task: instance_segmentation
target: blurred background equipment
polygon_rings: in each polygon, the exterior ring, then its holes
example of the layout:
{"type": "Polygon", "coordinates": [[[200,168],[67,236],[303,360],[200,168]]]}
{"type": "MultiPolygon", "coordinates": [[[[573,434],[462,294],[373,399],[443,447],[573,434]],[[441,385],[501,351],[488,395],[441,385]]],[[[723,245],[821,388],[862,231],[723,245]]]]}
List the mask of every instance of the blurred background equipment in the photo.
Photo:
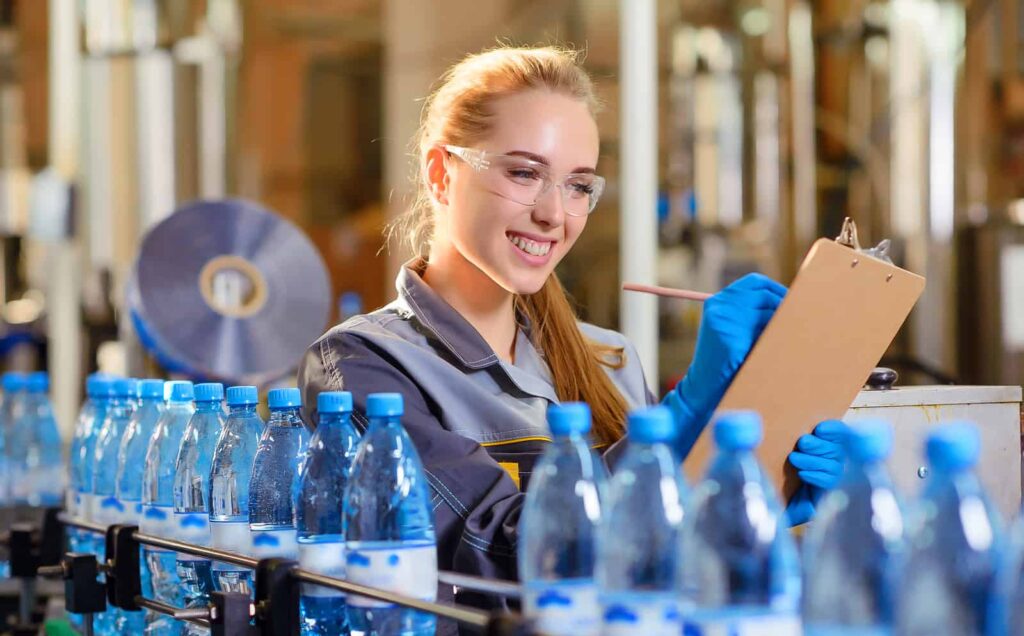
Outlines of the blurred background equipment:
{"type": "MultiPolygon", "coordinates": [[[[244,200],[199,201],[181,208],[155,226],[144,236],[128,287],[126,308],[137,336],[165,370],[195,378],[217,379],[236,384],[266,384],[293,372],[307,347],[325,330],[331,303],[327,272],[314,246],[299,229],[279,216],[244,200]]],[[[128,369],[132,375],[144,375],[144,369],[128,369]]]]}
{"type": "Polygon", "coordinates": [[[78,404],[83,375],[100,367],[121,374],[142,364],[144,351],[125,317],[123,295],[142,238],[150,228],[189,200],[240,197],[260,202],[303,229],[324,257],[331,281],[328,297],[332,319],[381,306],[393,295],[392,277],[407,255],[400,249],[383,250],[382,228],[409,204],[414,184],[408,144],[418,123],[421,100],[444,69],[462,56],[500,42],[561,43],[582,49],[606,107],[598,116],[607,193],[559,272],[585,320],[624,331],[639,344],[651,384],[669,385],[688,368],[701,309],[692,302],[621,296],[620,279],[712,292],[752,269],[788,281],[814,238],[835,235],[844,216],[857,220],[865,246],[890,237],[894,263],[928,277],[926,294],[886,357],[909,382],[1024,383],[1024,345],[1015,328],[1024,318],[1012,281],[1024,273],[1013,246],[1019,243],[1024,85],[1018,0],[748,0],[645,2],[578,0],[535,2],[448,0],[105,0],[0,1],[0,16],[0,350],[4,369],[50,369],[58,420],[66,428],[78,404]]]}

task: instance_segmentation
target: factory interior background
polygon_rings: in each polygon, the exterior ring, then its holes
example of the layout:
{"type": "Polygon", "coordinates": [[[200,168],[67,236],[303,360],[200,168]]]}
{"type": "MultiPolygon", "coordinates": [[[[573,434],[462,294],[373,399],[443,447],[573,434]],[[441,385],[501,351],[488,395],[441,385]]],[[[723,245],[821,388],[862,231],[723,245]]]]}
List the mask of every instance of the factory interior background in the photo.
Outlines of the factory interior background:
{"type": "MultiPolygon", "coordinates": [[[[894,262],[928,278],[928,288],[882,362],[900,371],[901,383],[1022,385],[1024,375],[1024,6],[1015,0],[785,0],[617,2],[610,0],[279,0],[5,0],[0,3],[0,295],[3,366],[8,369],[49,368],[60,425],[68,435],[86,374],[97,369],[143,377],[159,370],[124,317],[124,290],[144,233],[175,209],[197,199],[240,197],[256,202],[297,224],[316,245],[331,275],[331,323],[391,300],[395,273],[407,256],[399,246],[383,250],[383,229],[412,199],[411,143],[424,97],[443,70],[463,56],[497,44],[559,44],[584,50],[602,101],[600,170],[609,184],[580,241],[558,270],[584,321],[623,329],[622,255],[655,246],[657,284],[714,292],[743,273],[759,270],[787,284],[814,239],[837,236],[845,216],[856,220],[864,245],[891,239],[894,262]],[[656,38],[652,94],[642,97],[654,111],[654,196],[631,201],[622,158],[624,82],[630,81],[628,14],[650,12],[656,38]],[[654,231],[643,245],[633,244],[627,226],[646,217],[654,231]]],[[[658,345],[647,375],[657,391],[673,385],[689,364],[700,317],[699,303],[661,299],[656,310],[658,345]]]]}

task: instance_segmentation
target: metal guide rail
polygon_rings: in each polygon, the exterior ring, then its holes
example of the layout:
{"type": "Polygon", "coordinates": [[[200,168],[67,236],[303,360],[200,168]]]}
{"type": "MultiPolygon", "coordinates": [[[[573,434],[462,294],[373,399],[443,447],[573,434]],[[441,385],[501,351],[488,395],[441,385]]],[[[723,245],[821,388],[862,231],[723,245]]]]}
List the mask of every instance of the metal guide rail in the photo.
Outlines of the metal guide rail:
{"type": "MultiPolygon", "coordinates": [[[[145,534],[133,525],[105,526],[70,518],[58,509],[48,509],[41,528],[23,525],[12,527],[6,542],[11,547],[11,576],[22,581],[22,622],[27,622],[28,609],[34,602],[34,582],[37,576],[63,579],[66,611],[84,616],[84,634],[92,634],[92,616],[105,610],[108,605],[129,611],[147,610],[209,628],[213,636],[259,635],[296,636],[300,633],[299,599],[301,583],[308,583],[424,612],[456,622],[463,628],[490,636],[540,636],[520,614],[507,611],[489,612],[476,608],[422,600],[301,569],[295,560],[280,558],[257,559],[239,554],[145,534]],[[250,569],[255,573],[254,599],[244,592],[212,592],[209,607],[181,608],[142,595],[139,548],[143,545],[188,554],[250,569]],[[105,535],[106,561],[100,563],[94,554],[63,553],[65,527],[105,535]]],[[[449,572],[440,572],[439,583],[482,594],[514,598],[521,596],[519,585],[449,572]]]]}

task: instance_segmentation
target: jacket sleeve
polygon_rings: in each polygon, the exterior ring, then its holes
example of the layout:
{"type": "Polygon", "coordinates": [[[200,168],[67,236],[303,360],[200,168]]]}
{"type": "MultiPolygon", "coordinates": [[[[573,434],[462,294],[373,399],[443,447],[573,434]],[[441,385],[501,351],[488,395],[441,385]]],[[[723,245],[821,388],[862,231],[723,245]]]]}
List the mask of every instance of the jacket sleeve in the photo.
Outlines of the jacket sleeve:
{"type": "Polygon", "coordinates": [[[517,526],[524,498],[506,472],[474,441],[445,429],[442,425],[442,405],[434,403],[403,370],[401,364],[382,349],[356,334],[337,329],[326,334],[309,348],[300,367],[299,384],[303,392],[304,418],[311,428],[316,421],[316,398],[321,391],[344,390],[353,393],[354,411],[353,421],[364,431],[367,423],[364,415],[367,395],[378,392],[397,392],[403,394],[405,406],[403,424],[420,454],[431,490],[438,544],[439,568],[492,578],[515,579],[517,526]]]}

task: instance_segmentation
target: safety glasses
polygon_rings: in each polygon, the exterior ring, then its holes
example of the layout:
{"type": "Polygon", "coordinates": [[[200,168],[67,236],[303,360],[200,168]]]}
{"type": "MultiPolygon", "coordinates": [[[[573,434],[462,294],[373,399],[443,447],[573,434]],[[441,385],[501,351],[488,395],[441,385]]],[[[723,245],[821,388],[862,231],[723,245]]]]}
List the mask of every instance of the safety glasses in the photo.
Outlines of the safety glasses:
{"type": "Polygon", "coordinates": [[[563,208],[568,216],[586,216],[593,211],[604,189],[605,181],[603,177],[589,173],[572,173],[557,181],[552,177],[549,166],[521,156],[496,154],[476,149],[445,145],[444,149],[451,155],[459,158],[478,173],[487,189],[498,196],[523,205],[532,206],[554,186],[558,187],[561,193],[563,208]]]}

